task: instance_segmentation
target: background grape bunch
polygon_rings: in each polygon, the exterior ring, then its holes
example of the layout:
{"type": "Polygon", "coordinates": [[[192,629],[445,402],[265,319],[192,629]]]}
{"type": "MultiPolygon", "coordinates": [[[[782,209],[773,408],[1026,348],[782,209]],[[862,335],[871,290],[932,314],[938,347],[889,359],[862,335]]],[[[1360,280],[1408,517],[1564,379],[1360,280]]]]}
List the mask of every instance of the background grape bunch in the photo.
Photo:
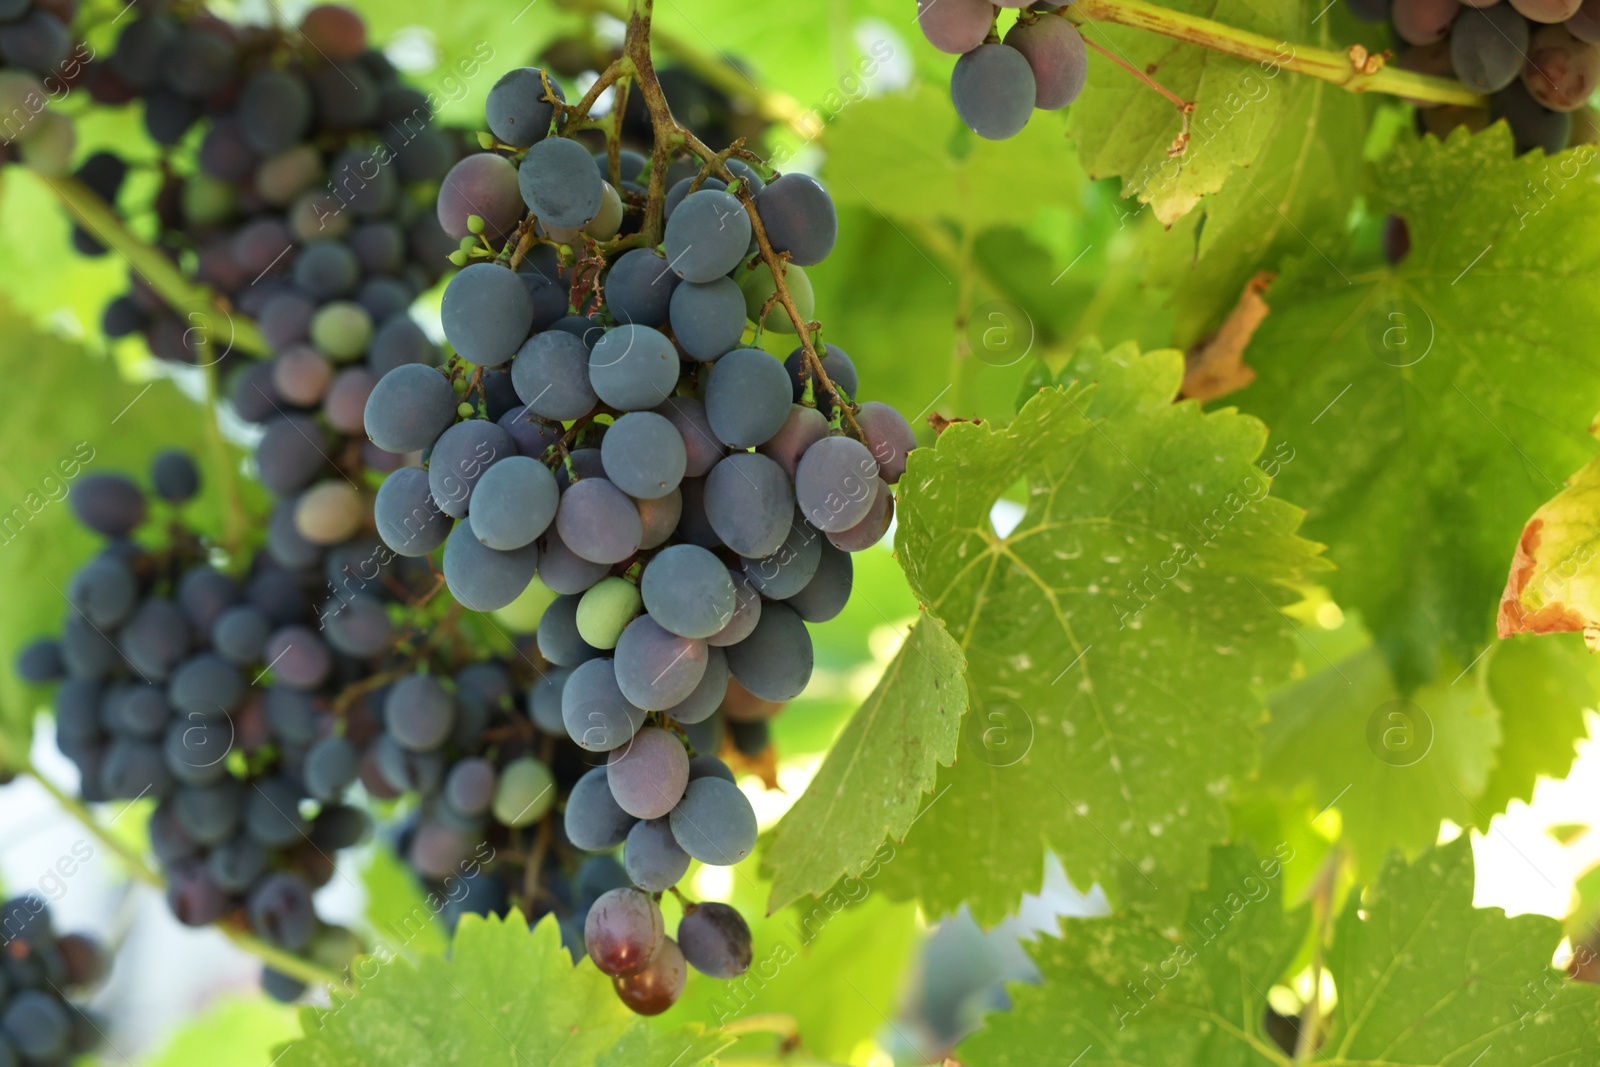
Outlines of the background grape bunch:
{"type": "Polygon", "coordinates": [[[16,160],[47,176],[59,176],[68,170],[77,141],[71,118],[50,106],[64,98],[85,75],[90,50],[76,38],[71,27],[78,9],[78,0],[13,0],[0,6],[0,163],[16,160]]]}
{"type": "MultiPolygon", "coordinates": [[[[341,964],[355,948],[347,931],[318,922],[310,894],[333,878],[335,854],[369,836],[370,823],[363,810],[339,802],[361,771],[364,745],[377,729],[363,707],[330,711],[338,693],[371,673],[373,661],[388,652],[392,633],[382,606],[320,604],[321,576],[315,568],[293,571],[260,552],[233,574],[214,565],[207,545],[184,526],[177,511],[199,491],[198,469],[184,452],[160,454],[151,471],[155,502],[125,475],[86,474],[68,498],[78,520],[108,541],[73,577],[65,590],[70,609],[59,636],[33,642],[19,655],[18,673],[34,684],[54,685],[58,746],[80,770],[84,800],[129,802],[151,797],[150,845],[165,877],[170,910],[184,924],[234,923],[287,952],[325,955],[341,964]]],[[[267,991],[292,1000],[304,989],[291,978],[268,972],[267,991]]]]}
{"type": "Polygon", "coordinates": [[[95,941],[81,934],[58,934],[53,927],[47,903],[37,896],[23,895],[0,903],[0,1063],[48,1067],[63,1067],[104,1044],[102,1025],[93,1013],[76,1005],[70,998],[99,982],[106,970],[103,952],[95,941]]]}
{"type": "MultiPolygon", "coordinates": [[[[689,904],[677,941],[665,936],[654,894],[673,890],[693,860],[728,866],[748,856],[756,843],[755,812],[716,756],[725,719],[746,751],[764,746],[764,721],[806,688],[813,660],[806,624],[833,618],[850,596],[850,553],[877,542],[893,517],[893,491],[914,441],[908,423],[885,404],[855,404],[856,371],[844,351],[830,344],[814,356],[809,333],[784,361],[753,345],[763,333],[794,333],[814,312],[805,270],[831,251],[838,223],[828,194],[807,175],[769,176],[731,151],[702,168],[686,160],[652,160],[613,141],[599,153],[554,132],[566,97],[548,71],[522,67],[505,74],[489,92],[485,115],[495,149],[463,158],[445,178],[438,201],[439,225],[460,242],[441,314],[454,355],[442,369],[411,363],[386,373],[366,403],[366,430],[377,447],[425,461],[390,474],[374,501],[377,530],[394,553],[416,559],[441,550],[444,581],[457,603],[481,613],[507,607],[537,580],[556,596],[538,624],[537,652],[545,664],[528,700],[537,729],[598,762],[563,787],[565,841],[583,851],[623,850],[624,884],[577,896],[587,951],[634,1010],[654,1014],[677,999],[688,963],[719,978],[741,973],[750,960],[749,929],[731,908],[689,904]],[[757,224],[785,282],[780,294],[757,224]]],[[[559,780],[546,758],[457,756],[446,774],[440,764],[452,714],[444,688],[419,677],[386,715],[392,744],[420,754],[442,795],[410,846],[419,868],[436,876],[453,866],[468,845],[460,820],[491,810],[502,826],[534,821],[549,807],[559,780]]]]}
{"type": "Polygon", "coordinates": [[[950,92],[957,114],[972,131],[985,139],[1000,140],[1014,136],[1024,128],[1034,110],[1060,110],[1075,100],[1083,88],[1087,74],[1086,46],[1076,27],[1059,12],[1067,4],[1002,2],[994,5],[987,0],[918,0],[918,21],[925,38],[938,50],[959,56],[951,76],[950,92]],[[996,22],[1001,9],[1022,9],[1002,40],[996,22]]]}
{"type": "Polygon", "coordinates": [[[1421,73],[1455,78],[1491,99],[1488,110],[1432,105],[1418,101],[1417,127],[1441,136],[1460,124],[1478,130],[1497,118],[1508,122],[1518,153],[1539,149],[1552,154],[1573,144],[1594,142],[1596,134],[1590,110],[1585,107],[1600,80],[1600,4],[1593,0],[1347,0],[1354,16],[1368,23],[1389,22],[1400,67],[1421,73]]]}

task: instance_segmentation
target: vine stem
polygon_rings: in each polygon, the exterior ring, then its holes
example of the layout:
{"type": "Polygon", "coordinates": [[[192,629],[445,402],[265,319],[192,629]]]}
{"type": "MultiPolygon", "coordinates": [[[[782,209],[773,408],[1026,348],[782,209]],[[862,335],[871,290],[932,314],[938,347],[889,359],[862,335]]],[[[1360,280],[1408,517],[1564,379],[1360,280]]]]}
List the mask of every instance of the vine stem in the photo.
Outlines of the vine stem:
{"type": "MultiPolygon", "coordinates": [[[[660,243],[665,172],[672,147],[683,146],[732,187],[738,178],[726,167],[726,157],[710,149],[697,136],[676,121],[654,72],[651,54],[651,23],[654,0],[630,0],[623,59],[633,65],[633,77],[650,114],[654,140],[649,193],[645,214],[644,241],[648,248],[660,243]]],[[[815,349],[810,326],[801,315],[784,279],[784,262],[771,243],[747,183],[739,181],[737,194],[747,213],[762,259],[771,273],[777,301],[783,306],[801,343],[804,362],[817,383],[830,393],[850,434],[858,440],[865,439],[848,400],[827,375],[815,349]]]]}
{"type": "MultiPolygon", "coordinates": [[[[60,789],[28,761],[23,761],[17,769],[30,775],[63,809],[85,827],[92,836],[121,860],[135,879],[159,890],[164,887],[163,879],[136,850],[100,822],[84,802],[60,789]]],[[[242,930],[216,922],[215,927],[239,948],[261,960],[279,972],[311,985],[333,984],[339,981],[339,975],[317,963],[281,949],[242,930]]]]}
{"type": "Polygon", "coordinates": [[[161,252],[129,231],[115,212],[87,187],[75,178],[59,177],[43,179],[73,218],[101,243],[113,249],[125,259],[133,270],[174,310],[189,317],[190,325],[201,332],[206,340],[215,343],[225,338],[224,349],[235,347],[251,353],[266,354],[270,349],[249,317],[230,314],[207,288],[187,279],[178,267],[161,252]]]}
{"type": "Polygon", "coordinates": [[[1380,92],[1433,103],[1485,107],[1487,99],[1453,80],[1384,66],[1369,74],[1358,68],[1348,53],[1293,44],[1142,0],[1075,0],[1057,13],[1077,25],[1111,23],[1133,27],[1242,59],[1268,64],[1332,83],[1351,92],[1380,92]]]}
{"type": "Polygon", "coordinates": [[[206,401],[206,436],[210,450],[217,459],[216,468],[224,499],[224,545],[231,556],[238,556],[249,523],[231,451],[222,434],[219,418],[220,396],[217,368],[214,360],[209,358],[210,344],[206,341],[201,345],[206,401]]]}
{"type": "Polygon", "coordinates": [[[1321,983],[1324,960],[1324,946],[1327,942],[1332,915],[1333,896],[1343,859],[1343,851],[1339,844],[1335,842],[1317,875],[1311,888],[1314,914],[1315,934],[1310,972],[1311,980],[1310,995],[1302,1010],[1293,1058],[1296,1063],[1307,1062],[1317,1050],[1317,1040],[1321,1024],[1321,983]]]}

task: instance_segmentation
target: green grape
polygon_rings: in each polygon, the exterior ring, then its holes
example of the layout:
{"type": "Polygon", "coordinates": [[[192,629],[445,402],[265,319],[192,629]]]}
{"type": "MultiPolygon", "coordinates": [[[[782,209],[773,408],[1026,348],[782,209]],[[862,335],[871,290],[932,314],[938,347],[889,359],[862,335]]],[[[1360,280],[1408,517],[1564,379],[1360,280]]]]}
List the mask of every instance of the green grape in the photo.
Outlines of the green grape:
{"type": "Polygon", "coordinates": [[[365,351],[372,335],[373,326],[370,314],[359,304],[348,301],[335,301],[322,306],[311,319],[310,330],[312,341],[319,350],[334,361],[348,361],[361,356],[365,351]]]}
{"type": "MultiPolygon", "coordinates": [[[[775,287],[771,272],[764,263],[759,263],[752,269],[744,272],[740,283],[745,299],[747,313],[750,321],[756,321],[764,304],[774,293],[775,287]]],[[[810,321],[815,313],[815,299],[812,286],[803,269],[793,264],[788,264],[785,276],[786,286],[803,320],[810,321]]],[[[766,329],[785,334],[795,334],[795,327],[782,303],[775,302],[766,317],[764,324],[766,329]]]]}
{"type": "Polygon", "coordinates": [[[597,649],[614,649],[624,628],[642,611],[642,601],[639,589],[632,583],[621,577],[608,577],[595,585],[583,594],[576,611],[576,623],[579,634],[588,644],[597,649]]]}
{"type": "Polygon", "coordinates": [[[533,757],[521,757],[501,770],[492,808],[495,818],[504,825],[515,827],[526,826],[538,821],[550,810],[555,798],[554,778],[546,765],[533,757]]]}

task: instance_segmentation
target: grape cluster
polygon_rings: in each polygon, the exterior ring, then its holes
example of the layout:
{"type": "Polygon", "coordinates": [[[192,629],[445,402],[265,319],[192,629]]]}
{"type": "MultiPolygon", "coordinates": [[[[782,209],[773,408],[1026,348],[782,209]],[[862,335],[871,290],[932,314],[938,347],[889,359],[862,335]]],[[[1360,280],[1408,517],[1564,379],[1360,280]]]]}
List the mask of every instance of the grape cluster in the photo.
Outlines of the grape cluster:
{"type": "Polygon", "coordinates": [[[1066,3],[996,0],[918,0],[918,22],[927,40],[940,51],[959,56],[951,77],[951,97],[959,117],[973,132],[986,139],[1001,140],[1014,136],[1024,128],[1034,110],[1058,110],[1070,104],[1082,91],[1088,70],[1085,44],[1076,27],[1058,11],[1066,3]],[[999,8],[1022,8],[1003,40],[998,35],[996,22],[999,8]]]}
{"type": "Polygon", "coordinates": [[[36,1067],[65,1067],[102,1044],[102,1023],[89,1011],[74,1004],[67,996],[99,982],[105,971],[104,955],[95,941],[81,934],[56,934],[44,899],[26,894],[0,904],[0,1064],[36,1067]]]}
{"type": "Polygon", "coordinates": [[[685,962],[720,978],[741,972],[750,955],[748,928],[725,905],[689,905],[677,942],[665,937],[654,895],[673,889],[693,861],[729,866],[755,847],[756,815],[717,753],[726,731],[745,752],[764,748],[766,721],[806,687],[813,665],[807,623],[833,618],[851,593],[850,553],[873,545],[887,529],[913,432],[891,407],[855,403],[856,370],[844,350],[803,341],[784,361],[753,345],[761,333],[797,333],[785,297],[805,322],[815,303],[803,269],[823,261],[837,237],[834,205],[819,183],[800,173],[766,178],[736,155],[704,171],[684,160],[653,180],[662,203],[660,247],[643,244],[653,181],[648,158],[614,144],[599,153],[552,131],[566,98],[547,71],[519,67],[490,89],[485,118],[496,148],[461,159],[445,179],[437,204],[440,225],[459,242],[441,316],[454,355],[444,368],[408,363],[385,374],[366,403],[365,429],[377,448],[423,459],[386,477],[374,503],[378,535],[401,558],[441,555],[444,581],[456,603],[478,612],[506,608],[537,580],[555,596],[539,622],[526,726],[490,727],[508,742],[481,754],[483,695],[507,690],[503,673],[457,674],[453,688],[423,673],[396,682],[385,699],[383,751],[429,800],[408,847],[414,864],[434,878],[457,864],[487,821],[503,829],[531,825],[561,800],[563,844],[602,854],[622,845],[625,885],[567,893],[568,931],[581,918],[586,949],[635,1011],[663,1011],[681,992],[685,962]],[[763,242],[785,281],[780,294],[763,242]]]}
{"type": "MultiPolygon", "coordinates": [[[[193,149],[198,172],[179,178],[175,167],[156,200],[163,249],[239,311],[255,319],[273,358],[236,367],[229,388],[239,416],[266,428],[256,451],[261,480],[284,504],[273,525],[275,554],[300,559],[352,535],[367,507],[347,477],[365,468],[392,470],[403,461],[364,442],[361,411],[378,377],[403,362],[437,363],[439,352],[406,312],[416,297],[436,281],[453,246],[426,205],[461,149],[456,139],[432,123],[429,99],[403,84],[381,53],[368,48],[362,19],[351,10],[328,4],[310,9],[294,33],[230,25],[201,12],[185,19],[159,11],[128,22],[95,84],[104,95],[141,99],[146,129],[171,158],[193,149]]],[[[112,337],[140,331],[156,356],[189,363],[222,359],[233,369],[232,337],[214,336],[135,278],[131,292],[108,306],[103,327],[112,337]]],[[[97,153],[84,162],[77,176],[108,203],[115,203],[129,167],[113,153],[97,153]]],[[[80,247],[93,252],[98,242],[80,232],[80,247]]]]}
{"type": "Polygon", "coordinates": [[[1389,22],[1400,53],[1397,64],[1407,70],[1456,79],[1491,98],[1488,112],[1419,104],[1418,127],[1441,135],[1461,123],[1479,128],[1496,118],[1508,122],[1518,153],[1539,148],[1550,154],[1594,139],[1593,121],[1575,122],[1600,80],[1600,0],[1347,0],[1356,18],[1371,23],[1389,22]]]}
{"type": "MultiPolygon", "coordinates": [[[[81,795],[91,801],[155,799],[149,826],[151,848],[167,880],[169,906],[185,925],[237,920],[274,945],[298,954],[348,937],[341,930],[321,927],[310,894],[334,875],[334,854],[366,837],[369,821],[361,810],[338,802],[359,771],[357,740],[377,727],[359,708],[340,719],[325,710],[341,688],[370,674],[372,661],[389,649],[389,618],[352,604],[326,616],[317,632],[316,573],[297,572],[258,554],[238,580],[209,562],[209,547],[172,516],[164,548],[152,548],[134,539],[155,510],[139,486],[123,475],[104,473],[81,477],[68,498],[76,518],[109,542],[73,575],[65,592],[71,608],[58,637],[30,643],[19,655],[18,673],[34,684],[55,684],[56,743],[81,772],[81,795]]],[[[170,512],[196,495],[200,476],[190,456],[174,451],[157,456],[150,477],[162,510],[170,512]]],[[[268,988],[281,992],[293,982],[275,974],[268,988]]]]}
{"type": "Polygon", "coordinates": [[[15,159],[51,178],[66,173],[77,140],[70,117],[49,107],[65,97],[84,75],[89,51],[86,45],[75,39],[71,28],[78,6],[77,0],[5,0],[0,3],[0,162],[15,159]]]}

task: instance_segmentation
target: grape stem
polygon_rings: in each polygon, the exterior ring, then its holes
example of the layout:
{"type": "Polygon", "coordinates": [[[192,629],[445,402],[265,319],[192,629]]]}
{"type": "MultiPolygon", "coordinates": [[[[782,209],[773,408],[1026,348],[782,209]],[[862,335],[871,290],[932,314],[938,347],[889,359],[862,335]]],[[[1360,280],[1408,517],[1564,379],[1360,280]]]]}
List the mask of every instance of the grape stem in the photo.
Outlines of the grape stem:
{"type": "Polygon", "coordinates": [[[1175,105],[1181,118],[1181,130],[1167,150],[1168,157],[1181,155],[1187,147],[1190,137],[1190,115],[1196,110],[1195,102],[1187,101],[1158,82],[1147,73],[1118,55],[1108,50],[1090,38],[1080,35],[1085,44],[1132,74],[1140,81],[1157,92],[1175,105]]]}
{"type": "MultiPolygon", "coordinates": [[[[23,761],[18,769],[34,778],[62,809],[84,826],[92,836],[121,860],[133,878],[158,890],[164,887],[163,879],[128,842],[121,839],[108,826],[103,826],[83,801],[63,791],[28,761],[23,761]]],[[[338,982],[339,975],[315,962],[293,954],[226,923],[218,922],[212,924],[239,948],[263,961],[277,971],[308,984],[318,986],[338,982]]]]}
{"type": "Polygon", "coordinates": [[[115,250],[151,289],[163,299],[171,309],[188,318],[185,325],[213,343],[222,343],[224,350],[235,347],[251,353],[266,354],[270,349],[249,317],[232,315],[209,289],[186,278],[178,266],[159,250],[136,237],[109,206],[84,184],[72,177],[45,178],[44,180],[78,224],[102,244],[115,250]]]}
{"type": "Polygon", "coordinates": [[[1369,63],[1356,64],[1350,53],[1297,45],[1142,0],[1077,0],[1055,12],[1078,26],[1111,23],[1133,27],[1238,58],[1288,70],[1331,83],[1352,92],[1381,92],[1432,103],[1482,107],[1488,101],[1457,81],[1382,65],[1368,73],[1369,63]]]}

